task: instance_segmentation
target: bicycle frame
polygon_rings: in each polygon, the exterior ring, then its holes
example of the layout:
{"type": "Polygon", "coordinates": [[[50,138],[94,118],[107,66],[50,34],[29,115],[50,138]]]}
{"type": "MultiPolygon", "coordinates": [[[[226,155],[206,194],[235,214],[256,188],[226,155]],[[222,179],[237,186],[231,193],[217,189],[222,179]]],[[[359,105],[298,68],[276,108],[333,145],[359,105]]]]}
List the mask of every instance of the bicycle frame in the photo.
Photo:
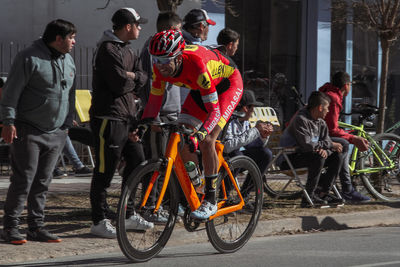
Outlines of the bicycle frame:
{"type": "Polygon", "coordinates": [[[357,131],[357,136],[363,137],[363,138],[367,139],[374,148],[371,152],[373,153],[374,157],[378,162],[381,167],[366,168],[359,170],[356,169],[356,164],[358,153],[358,148],[354,146],[349,165],[349,170],[350,168],[351,175],[358,175],[366,173],[370,174],[371,173],[376,173],[383,170],[392,170],[395,166],[393,162],[383,150],[375,141],[364,129],[364,125],[357,126],[345,123],[339,121],[339,126],[345,128],[349,128],[353,130],[357,131]],[[385,166],[381,159],[378,155],[383,155],[385,161],[389,161],[389,166],[385,166]]]}
{"type": "MultiPolygon", "coordinates": [[[[163,185],[155,206],[154,213],[158,211],[166,191],[171,175],[173,167],[175,167],[175,173],[190,207],[193,212],[195,210],[200,206],[201,202],[185,168],[183,161],[178,150],[179,148],[179,144],[182,140],[179,132],[173,132],[170,136],[167,148],[165,154],[165,158],[167,159],[167,163],[163,185]]],[[[222,180],[221,185],[223,192],[224,200],[218,203],[218,209],[217,213],[209,218],[209,221],[219,216],[227,214],[241,209],[244,205],[244,200],[240,192],[240,188],[229,167],[228,164],[223,157],[223,144],[217,140],[216,145],[216,149],[219,161],[218,172],[222,166],[229,176],[232,183],[240,198],[240,202],[238,204],[226,207],[223,207],[226,201],[227,197],[224,180],[222,180]]],[[[155,171],[150,180],[149,185],[146,190],[140,208],[143,208],[146,204],[155,182],[161,171],[155,171]]]]}

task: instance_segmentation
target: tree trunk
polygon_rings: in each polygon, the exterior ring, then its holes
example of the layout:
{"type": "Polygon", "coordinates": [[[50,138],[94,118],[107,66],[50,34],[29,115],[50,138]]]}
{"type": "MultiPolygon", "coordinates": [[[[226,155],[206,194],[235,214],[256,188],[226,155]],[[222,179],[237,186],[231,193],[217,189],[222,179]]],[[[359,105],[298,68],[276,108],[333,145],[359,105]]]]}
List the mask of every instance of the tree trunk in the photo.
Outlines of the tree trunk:
{"type": "Polygon", "coordinates": [[[384,132],[384,124],[386,109],[387,84],[388,70],[389,60],[390,44],[388,40],[381,38],[382,55],[381,68],[382,71],[380,81],[379,103],[379,113],[378,118],[377,133],[381,133],[384,132]]]}

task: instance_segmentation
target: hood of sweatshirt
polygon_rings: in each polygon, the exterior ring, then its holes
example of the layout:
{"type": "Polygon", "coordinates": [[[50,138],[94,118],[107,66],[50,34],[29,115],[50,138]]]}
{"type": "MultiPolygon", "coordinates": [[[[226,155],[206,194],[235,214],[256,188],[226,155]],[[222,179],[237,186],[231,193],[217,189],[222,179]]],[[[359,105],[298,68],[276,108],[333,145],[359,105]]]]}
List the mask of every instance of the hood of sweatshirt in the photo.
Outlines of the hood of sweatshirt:
{"type": "Polygon", "coordinates": [[[99,41],[97,43],[97,47],[99,47],[103,42],[110,41],[114,42],[125,43],[117,37],[112,30],[107,30],[105,31],[104,31],[103,35],[99,41]]]}
{"type": "Polygon", "coordinates": [[[341,89],[337,87],[332,85],[331,83],[326,83],[321,87],[320,86],[319,91],[324,93],[330,97],[331,99],[331,101],[333,101],[339,105],[340,107],[342,106],[343,96],[340,90],[341,89]]]}

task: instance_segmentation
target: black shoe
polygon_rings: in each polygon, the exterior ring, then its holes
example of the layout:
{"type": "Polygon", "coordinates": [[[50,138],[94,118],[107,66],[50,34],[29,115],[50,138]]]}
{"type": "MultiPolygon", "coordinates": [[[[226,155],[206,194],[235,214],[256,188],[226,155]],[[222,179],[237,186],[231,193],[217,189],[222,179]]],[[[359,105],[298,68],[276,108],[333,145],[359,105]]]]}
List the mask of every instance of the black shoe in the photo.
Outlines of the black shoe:
{"type": "Polygon", "coordinates": [[[3,229],[3,231],[2,238],[3,238],[5,242],[16,245],[21,245],[27,242],[27,241],[24,237],[23,238],[19,232],[18,228],[14,227],[16,228],[9,228],[3,229]]]}
{"type": "Polygon", "coordinates": [[[36,229],[28,230],[27,233],[27,239],[31,241],[47,242],[52,243],[56,243],[61,242],[61,239],[57,236],[50,233],[42,228],[38,228],[36,229]]]}
{"type": "Polygon", "coordinates": [[[314,207],[319,208],[327,208],[329,207],[328,202],[316,196],[313,196],[311,199],[314,205],[315,206],[313,206],[309,203],[305,197],[303,197],[300,206],[302,208],[309,208],[314,207]]]}
{"type": "Polygon", "coordinates": [[[93,172],[87,167],[85,166],[81,168],[75,170],[75,176],[78,177],[87,177],[91,176],[93,172]]]}
{"type": "Polygon", "coordinates": [[[59,169],[59,168],[55,168],[57,169],[54,169],[53,174],[53,178],[56,179],[63,178],[69,176],[64,172],[59,169]]]}
{"type": "Polygon", "coordinates": [[[327,194],[321,198],[326,201],[330,206],[335,207],[339,207],[344,206],[344,200],[339,198],[335,196],[330,194],[327,194]]]}

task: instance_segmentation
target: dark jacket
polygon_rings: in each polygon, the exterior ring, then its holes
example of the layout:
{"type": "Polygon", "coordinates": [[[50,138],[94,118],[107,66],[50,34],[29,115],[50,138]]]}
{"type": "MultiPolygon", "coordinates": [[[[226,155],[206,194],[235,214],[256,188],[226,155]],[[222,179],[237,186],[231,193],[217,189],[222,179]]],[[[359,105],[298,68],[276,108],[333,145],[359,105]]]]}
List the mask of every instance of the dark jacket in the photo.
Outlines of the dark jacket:
{"type": "Polygon", "coordinates": [[[125,43],[115,36],[111,30],[105,31],[99,43],[93,59],[93,82],[92,105],[90,111],[91,119],[93,117],[127,121],[135,118],[137,110],[136,108],[135,97],[137,90],[144,85],[147,79],[147,74],[143,71],[139,57],[135,54],[129,46],[129,43],[125,43]],[[128,77],[126,72],[135,72],[135,80],[128,77]]]}

